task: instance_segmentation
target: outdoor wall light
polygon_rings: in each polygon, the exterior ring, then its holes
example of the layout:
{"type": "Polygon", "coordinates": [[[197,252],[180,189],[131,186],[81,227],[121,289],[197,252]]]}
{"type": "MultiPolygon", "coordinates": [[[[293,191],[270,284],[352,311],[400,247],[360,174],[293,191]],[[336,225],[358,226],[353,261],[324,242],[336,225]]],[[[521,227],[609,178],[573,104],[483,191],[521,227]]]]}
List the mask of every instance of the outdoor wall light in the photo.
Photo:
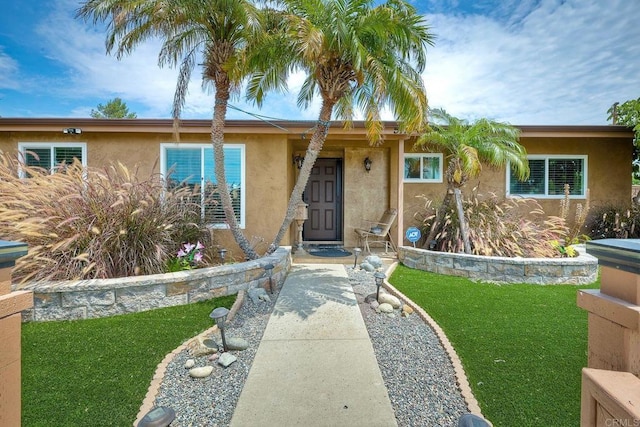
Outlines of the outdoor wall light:
{"type": "Polygon", "coordinates": [[[368,157],[367,156],[364,160],[364,167],[366,171],[366,172],[370,172],[372,163],[371,159],[368,157]]]}
{"type": "Polygon", "coordinates": [[[225,262],[225,258],[227,251],[225,248],[220,248],[218,251],[219,256],[221,260],[221,263],[224,264],[225,262]]]}
{"type": "Polygon", "coordinates": [[[228,351],[225,335],[225,324],[227,316],[229,312],[228,308],[222,307],[217,307],[211,312],[210,316],[215,322],[221,332],[222,341],[223,345],[223,351],[226,352],[228,351]]]}
{"type": "Polygon", "coordinates": [[[268,264],[263,267],[268,277],[269,281],[269,287],[270,293],[274,294],[273,293],[274,287],[273,288],[272,276],[274,265],[272,264],[268,264]]]}
{"type": "Polygon", "coordinates": [[[295,155],[293,158],[293,162],[299,170],[300,168],[301,170],[304,159],[304,157],[300,155],[295,155]]]}
{"type": "Polygon", "coordinates": [[[386,276],[384,273],[380,272],[375,272],[374,275],[376,285],[377,289],[376,294],[376,301],[378,301],[380,289],[386,276]]]}
{"type": "Polygon", "coordinates": [[[357,263],[358,257],[362,250],[361,248],[357,247],[353,249],[354,251],[355,256],[354,263],[354,267],[353,267],[355,270],[357,263]]]}
{"type": "Polygon", "coordinates": [[[78,128],[67,128],[63,129],[63,131],[64,134],[80,134],[82,133],[82,129],[78,128]]]}

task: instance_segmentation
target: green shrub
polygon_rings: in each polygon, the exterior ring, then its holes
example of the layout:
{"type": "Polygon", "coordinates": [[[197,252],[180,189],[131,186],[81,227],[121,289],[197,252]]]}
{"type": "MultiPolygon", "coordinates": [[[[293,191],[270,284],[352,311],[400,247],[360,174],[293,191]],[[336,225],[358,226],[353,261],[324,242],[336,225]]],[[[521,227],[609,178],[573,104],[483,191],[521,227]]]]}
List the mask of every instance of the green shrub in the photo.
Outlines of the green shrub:
{"type": "Polygon", "coordinates": [[[53,175],[46,170],[17,164],[16,157],[2,153],[0,157],[0,238],[28,243],[29,253],[18,260],[12,276],[18,280],[70,280],[117,277],[164,272],[169,258],[177,253],[181,242],[198,240],[210,245],[210,233],[200,226],[200,207],[192,202],[191,190],[187,188],[165,191],[159,175],[139,180],[136,171],[131,171],[118,162],[103,169],[85,168],[78,162],[64,166],[53,175]],[[21,167],[27,178],[18,178],[17,167],[21,167]]]}
{"type": "Polygon", "coordinates": [[[624,207],[612,205],[593,207],[587,218],[586,225],[587,232],[590,238],[594,239],[613,238],[640,238],[640,207],[635,204],[629,207],[624,207]]]}
{"type": "MultiPolygon", "coordinates": [[[[469,230],[469,237],[472,253],[477,255],[515,257],[557,257],[562,255],[552,243],[563,239],[569,232],[563,217],[547,216],[536,200],[525,198],[510,198],[500,202],[494,193],[485,199],[474,192],[470,200],[463,200],[463,207],[469,230]]],[[[447,252],[465,252],[460,230],[457,209],[453,206],[446,212],[444,229],[436,237],[434,249],[447,252]]],[[[435,210],[431,205],[432,201],[420,195],[425,201],[425,209],[416,214],[426,235],[435,217],[435,210]]]]}

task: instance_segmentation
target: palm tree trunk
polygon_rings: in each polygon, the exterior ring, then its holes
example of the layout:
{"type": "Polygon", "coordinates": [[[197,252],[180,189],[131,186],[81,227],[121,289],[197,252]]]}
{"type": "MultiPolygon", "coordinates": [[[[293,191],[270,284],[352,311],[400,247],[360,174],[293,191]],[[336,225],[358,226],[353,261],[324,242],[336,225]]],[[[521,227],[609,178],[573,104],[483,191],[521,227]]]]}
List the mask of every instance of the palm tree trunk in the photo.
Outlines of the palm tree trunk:
{"type": "Polygon", "coordinates": [[[435,240],[435,239],[438,234],[442,229],[443,225],[443,221],[450,206],[453,193],[452,189],[448,188],[445,196],[442,203],[436,212],[436,215],[433,222],[429,233],[425,242],[425,247],[429,247],[431,241],[435,240]]]}
{"type": "Polygon", "coordinates": [[[211,130],[211,140],[213,146],[216,182],[226,220],[234,238],[248,260],[255,259],[259,257],[240,229],[234,211],[228,186],[226,180],[224,157],[224,127],[229,96],[229,85],[216,85],[215,104],[213,114],[211,130]]]}
{"type": "Polygon", "coordinates": [[[304,160],[295,185],[292,191],[284,220],[278,232],[268,250],[270,254],[279,247],[281,241],[288,230],[294,218],[297,205],[301,202],[303,193],[305,189],[313,167],[326,139],[328,131],[334,103],[329,101],[323,100],[318,122],[308,145],[304,160]]]}
{"type": "Polygon", "coordinates": [[[465,254],[471,254],[471,248],[469,238],[468,228],[463,208],[461,192],[459,188],[456,188],[454,191],[456,204],[458,213],[460,231],[463,241],[464,246],[465,254]]]}

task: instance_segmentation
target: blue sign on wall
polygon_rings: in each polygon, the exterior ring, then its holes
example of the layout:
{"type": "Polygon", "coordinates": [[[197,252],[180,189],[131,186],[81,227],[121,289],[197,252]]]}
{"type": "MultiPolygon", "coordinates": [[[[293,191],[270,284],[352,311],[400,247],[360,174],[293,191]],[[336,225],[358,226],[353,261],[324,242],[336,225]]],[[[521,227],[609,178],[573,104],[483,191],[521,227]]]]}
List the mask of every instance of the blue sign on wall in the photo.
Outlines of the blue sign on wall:
{"type": "Polygon", "coordinates": [[[409,227],[405,233],[406,239],[413,243],[417,242],[421,237],[421,233],[419,229],[415,227],[409,227]]]}

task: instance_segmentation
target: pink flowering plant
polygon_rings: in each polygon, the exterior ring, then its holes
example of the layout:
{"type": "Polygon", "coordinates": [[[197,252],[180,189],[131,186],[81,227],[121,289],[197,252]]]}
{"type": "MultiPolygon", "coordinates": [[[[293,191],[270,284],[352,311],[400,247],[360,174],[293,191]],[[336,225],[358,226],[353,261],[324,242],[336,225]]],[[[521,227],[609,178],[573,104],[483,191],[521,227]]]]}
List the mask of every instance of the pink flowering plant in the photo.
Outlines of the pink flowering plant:
{"type": "Polygon", "coordinates": [[[203,262],[203,251],[205,247],[199,241],[195,244],[191,243],[184,243],[178,251],[176,256],[169,261],[168,266],[168,271],[173,272],[193,269],[199,267],[197,266],[203,262]]]}

